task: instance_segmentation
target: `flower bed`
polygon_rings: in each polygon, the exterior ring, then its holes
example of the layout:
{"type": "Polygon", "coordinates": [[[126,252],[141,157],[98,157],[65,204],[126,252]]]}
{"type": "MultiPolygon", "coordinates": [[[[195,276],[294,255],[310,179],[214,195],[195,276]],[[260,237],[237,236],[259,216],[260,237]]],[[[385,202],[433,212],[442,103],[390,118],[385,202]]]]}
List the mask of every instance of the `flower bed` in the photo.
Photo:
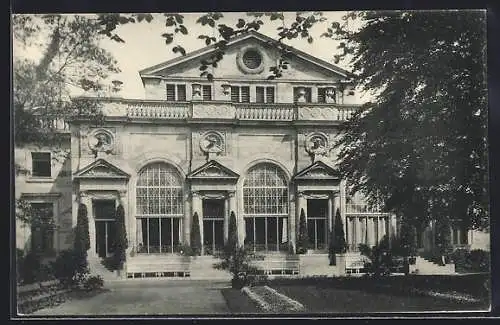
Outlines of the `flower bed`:
{"type": "Polygon", "coordinates": [[[245,286],[242,290],[251,299],[257,304],[262,311],[266,312],[279,313],[300,312],[305,310],[304,306],[300,303],[286,296],[267,286],[259,286],[250,288],[245,286]]]}

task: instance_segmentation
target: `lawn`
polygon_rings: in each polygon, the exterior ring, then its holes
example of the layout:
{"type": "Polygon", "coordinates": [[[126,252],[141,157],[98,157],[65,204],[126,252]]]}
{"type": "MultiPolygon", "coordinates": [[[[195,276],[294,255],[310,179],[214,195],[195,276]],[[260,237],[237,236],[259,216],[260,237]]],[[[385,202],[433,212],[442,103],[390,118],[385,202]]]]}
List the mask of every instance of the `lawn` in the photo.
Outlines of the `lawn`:
{"type": "Polygon", "coordinates": [[[376,292],[369,292],[360,290],[325,287],[314,285],[281,285],[272,287],[277,291],[289,297],[302,303],[306,308],[306,312],[313,313],[366,313],[389,312],[457,311],[476,310],[484,310],[488,308],[488,304],[482,303],[469,303],[452,301],[447,299],[422,296],[389,294],[376,292]]]}
{"type": "Polygon", "coordinates": [[[238,289],[229,288],[225,288],[220,290],[225,299],[228,307],[232,313],[239,314],[243,313],[244,314],[260,314],[264,312],[259,309],[252,300],[251,300],[242,292],[238,289]]]}

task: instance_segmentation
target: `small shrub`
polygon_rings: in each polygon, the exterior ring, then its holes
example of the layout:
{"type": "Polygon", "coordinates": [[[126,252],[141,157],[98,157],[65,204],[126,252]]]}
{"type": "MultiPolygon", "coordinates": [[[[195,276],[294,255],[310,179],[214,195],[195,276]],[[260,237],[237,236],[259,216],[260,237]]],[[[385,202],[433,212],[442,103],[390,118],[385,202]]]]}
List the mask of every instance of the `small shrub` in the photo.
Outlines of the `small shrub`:
{"type": "Polygon", "coordinates": [[[200,230],[198,213],[196,212],[195,212],[192,219],[190,238],[190,243],[192,248],[193,254],[194,255],[200,255],[201,253],[201,237],[200,230]]]}
{"type": "Polygon", "coordinates": [[[83,266],[81,262],[82,260],[79,252],[72,250],[65,250],[60,252],[55,262],[52,263],[53,272],[56,278],[65,286],[72,286],[77,284],[81,282],[81,275],[88,274],[89,271],[87,265],[83,266]]]}
{"type": "Polygon", "coordinates": [[[489,252],[482,250],[478,249],[470,251],[466,249],[457,249],[450,255],[450,259],[455,265],[457,271],[466,272],[490,272],[490,256],[489,252]]]}
{"type": "Polygon", "coordinates": [[[20,275],[21,281],[25,284],[30,284],[36,282],[38,279],[41,268],[42,267],[39,255],[35,253],[30,251],[24,257],[21,262],[20,269],[20,275]]]}
{"type": "Polygon", "coordinates": [[[87,277],[82,281],[83,289],[87,291],[92,291],[97,290],[103,287],[104,283],[104,281],[102,277],[98,275],[93,275],[87,277]]]}
{"type": "Polygon", "coordinates": [[[297,252],[298,254],[302,254],[306,253],[308,248],[309,244],[307,225],[305,213],[303,207],[301,210],[299,222],[299,231],[297,241],[297,252]]]}

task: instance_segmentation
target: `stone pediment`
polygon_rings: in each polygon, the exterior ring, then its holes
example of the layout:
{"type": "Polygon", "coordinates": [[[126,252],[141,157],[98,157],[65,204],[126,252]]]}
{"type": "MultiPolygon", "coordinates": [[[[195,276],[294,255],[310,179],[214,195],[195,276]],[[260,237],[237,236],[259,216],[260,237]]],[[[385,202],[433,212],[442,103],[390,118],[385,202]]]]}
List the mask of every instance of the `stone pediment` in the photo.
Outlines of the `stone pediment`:
{"type": "MultiPolygon", "coordinates": [[[[224,58],[219,62],[216,70],[224,71],[223,75],[218,75],[216,71],[212,72],[215,78],[229,77],[234,78],[255,78],[261,80],[269,74],[269,68],[275,65],[281,54],[276,40],[272,38],[255,31],[250,31],[231,38],[227,43],[224,58]],[[254,49],[261,54],[259,61],[263,64],[258,68],[247,70],[244,65],[240,64],[239,56],[243,57],[245,48],[254,49]]],[[[327,81],[348,79],[352,76],[348,71],[290,46],[287,47],[290,65],[287,70],[283,72],[283,79],[314,80],[323,80],[327,81]]],[[[187,54],[144,69],[139,72],[141,78],[172,77],[191,77],[200,78],[200,61],[208,58],[217,51],[213,44],[187,54]]]]}
{"type": "Polygon", "coordinates": [[[101,178],[122,179],[126,179],[130,178],[130,175],[119,168],[110,163],[103,159],[99,159],[78,171],[74,175],[74,179],[91,178],[101,178]]]}
{"type": "Polygon", "coordinates": [[[238,174],[214,160],[211,160],[200,167],[194,170],[187,175],[187,179],[202,179],[204,180],[209,179],[213,179],[236,180],[239,178],[239,174],[238,174]]]}
{"type": "Polygon", "coordinates": [[[300,171],[294,177],[295,180],[340,180],[340,173],[330,166],[325,163],[321,161],[318,161],[300,171]]]}

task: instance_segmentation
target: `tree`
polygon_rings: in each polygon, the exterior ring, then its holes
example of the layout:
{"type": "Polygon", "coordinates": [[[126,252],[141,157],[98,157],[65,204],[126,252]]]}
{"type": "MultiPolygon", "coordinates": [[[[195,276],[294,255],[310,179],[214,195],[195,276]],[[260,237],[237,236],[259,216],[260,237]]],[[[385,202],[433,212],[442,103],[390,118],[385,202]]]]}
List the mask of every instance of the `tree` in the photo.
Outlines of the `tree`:
{"type": "Polygon", "coordinates": [[[195,212],[193,216],[193,220],[192,221],[190,238],[192,253],[196,256],[201,254],[201,239],[199,223],[199,218],[197,212],[195,212]]]}
{"type": "Polygon", "coordinates": [[[335,146],[340,149],[339,168],[343,177],[348,180],[350,193],[360,191],[368,197],[371,204],[383,203],[386,211],[392,211],[414,224],[453,217],[464,221],[470,228],[489,229],[488,200],[487,145],[486,56],[486,34],[485,13],[480,11],[452,12],[447,11],[375,12],[351,13],[347,20],[361,18],[363,22],[357,31],[349,31],[338,24],[332,24],[332,31],[325,36],[334,38],[343,37],[347,40],[340,45],[346,55],[352,55],[351,63],[360,89],[374,93],[374,101],[363,106],[341,130],[341,135],[335,146]]]}
{"type": "Polygon", "coordinates": [[[303,208],[301,208],[301,210],[299,222],[299,231],[297,241],[297,253],[300,254],[304,254],[307,250],[309,246],[309,241],[307,227],[306,218],[305,213],[303,208]]]}
{"type": "Polygon", "coordinates": [[[330,257],[330,261],[331,265],[336,265],[336,259],[335,254],[344,254],[347,250],[347,245],[345,239],[344,227],[343,224],[339,209],[337,209],[335,217],[335,221],[333,227],[333,231],[330,232],[331,236],[329,248],[330,257]]]}
{"type": "Polygon", "coordinates": [[[441,218],[435,221],[435,246],[436,252],[440,258],[441,265],[445,265],[447,262],[447,260],[452,251],[451,238],[451,226],[449,218],[441,218]]]}
{"type": "Polygon", "coordinates": [[[395,241],[393,245],[397,254],[407,257],[416,255],[417,247],[417,227],[410,221],[408,221],[403,218],[401,221],[401,225],[398,236],[395,241]]]}
{"type": "Polygon", "coordinates": [[[235,250],[238,246],[238,239],[237,228],[236,217],[234,211],[231,211],[229,220],[228,231],[228,239],[225,246],[225,250],[229,252],[234,252],[235,250]]]}
{"type": "Polygon", "coordinates": [[[126,250],[128,247],[128,243],[125,224],[125,213],[123,205],[119,204],[116,209],[115,220],[116,233],[115,240],[113,244],[113,248],[114,250],[113,255],[116,268],[119,270],[123,269],[124,264],[126,261],[126,250]]]}
{"type": "Polygon", "coordinates": [[[77,222],[75,230],[74,245],[75,263],[76,263],[75,267],[78,272],[84,273],[88,266],[87,259],[87,252],[90,248],[89,223],[88,219],[87,208],[85,204],[79,204],[77,215],[77,222]]]}

